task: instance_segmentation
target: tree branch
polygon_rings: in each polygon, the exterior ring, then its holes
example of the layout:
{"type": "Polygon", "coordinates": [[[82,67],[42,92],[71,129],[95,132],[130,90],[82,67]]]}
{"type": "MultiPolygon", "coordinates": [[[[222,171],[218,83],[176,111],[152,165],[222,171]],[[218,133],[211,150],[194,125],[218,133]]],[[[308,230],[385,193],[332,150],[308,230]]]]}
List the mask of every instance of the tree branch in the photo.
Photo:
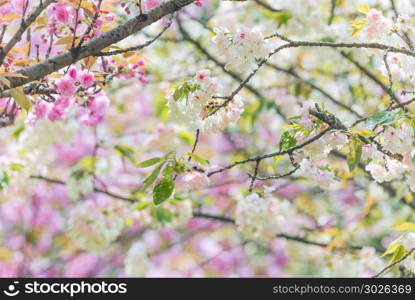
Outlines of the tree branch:
{"type": "Polygon", "coordinates": [[[148,26],[165,16],[175,12],[194,2],[196,0],[172,0],[159,5],[146,14],[137,16],[123,24],[105,33],[99,37],[92,40],[85,44],[81,47],[69,50],[63,53],[29,67],[23,69],[17,72],[27,77],[24,78],[14,77],[8,77],[11,89],[42,78],[47,75],[59,70],[84,58],[95,54],[107,47],[122,40],[148,26]]]}
{"type": "Polygon", "coordinates": [[[415,250],[415,248],[413,248],[400,259],[387,266],[375,275],[374,274],[373,278],[377,278],[389,269],[398,264],[402,262],[412,254],[415,250]]]}
{"type": "Polygon", "coordinates": [[[56,0],[45,0],[42,4],[42,0],[38,7],[29,16],[26,20],[22,19],[20,26],[17,31],[5,46],[0,48],[0,63],[3,63],[4,59],[12,48],[20,41],[23,34],[26,30],[36,19],[44,10],[45,8],[55,1],[56,0]]]}

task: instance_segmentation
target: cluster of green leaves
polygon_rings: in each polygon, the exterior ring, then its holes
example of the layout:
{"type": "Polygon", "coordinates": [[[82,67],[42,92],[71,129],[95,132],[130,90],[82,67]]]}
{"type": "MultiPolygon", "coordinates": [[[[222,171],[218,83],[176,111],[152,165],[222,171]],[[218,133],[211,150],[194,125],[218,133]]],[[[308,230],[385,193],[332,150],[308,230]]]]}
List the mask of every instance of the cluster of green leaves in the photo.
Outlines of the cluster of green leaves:
{"type": "Polygon", "coordinates": [[[188,168],[184,158],[177,160],[175,156],[171,152],[162,157],[155,157],[136,164],[137,168],[145,168],[150,167],[155,165],[155,167],[148,177],[143,181],[143,185],[142,190],[145,190],[153,184],[160,177],[162,178],[154,185],[153,190],[153,200],[154,204],[158,205],[170,198],[173,194],[175,186],[174,179],[174,174],[181,174],[188,168]]]}
{"type": "MultiPolygon", "coordinates": [[[[404,257],[411,249],[407,249],[403,246],[402,241],[406,233],[404,233],[401,237],[391,243],[383,254],[382,257],[389,256],[391,256],[390,260],[390,264],[397,261],[404,257]]],[[[405,231],[407,232],[415,230],[415,224],[411,222],[405,222],[401,224],[400,224],[391,228],[394,230],[401,231],[405,231]]]]}
{"type": "Polygon", "coordinates": [[[281,135],[279,146],[279,151],[284,151],[293,147],[297,144],[297,141],[294,136],[291,135],[290,132],[286,131],[281,135]]]}
{"type": "MultiPolygon", "coordinates": [[[[364,139],[372,137],[376,135],[374,131],[367,129],[362,130],[352,130],[349,139],[349,145],[348,143],[349,150],[347,154],[347,161],[350,171],[353,171],[360,162],[362,153],[362,148],[364,139]]],[[[385,126],[392,125],[396,122],[403,116],[401,111],[396,112],[387,110],[385,111],[377,112],[368,117],[365,121],[365,125],[368,127],[377,126],[385,126]]]]}
{"type": "Polygon", "coordinates": [[[175,90],[173,94],[173,97],[175,101],[179,101],[183,99],[186,99],[186,103],[187,103],[190,95],[191,94],[200,89],[200,85],[196,83],[195,83],[191,80],[187,80],[182,83],[178,85],[173,87],[175,90]]]}
{"type": "MultiPolygon", "coordinates": [[[[128,146],[122,145],[117,145],[113,147],[122,157],[127,159],[133,163],[138,168],[146,168],[155,166],[151,173],[143,182],[142,191],[146,190],[160,178],[160,180],[153,186],[153,200],[154,204],[159,205],[168,199],[173,195],[175,186],[174,179],[174,175],[181,174],[190,169],[187,164],[186,156],[196,160],[200,165],[207,166],[210,164],[205,160],[195,153],[188,153],[180,159],[177,159],[173,152],[169,152],[163,157],[154,157],[141,162],[136,161],[134,149],[128,146]]],[[[194,138],[190,134],[186,134],[186,132],[182,132],[178,135],[184,139],[193,143],[194,138]]]]}
{"type": "MultiPolygon", "coordinates": [[[[157,220],[163,225],[165,225],[171,222],[173,218],[172,214],[169,210],[162,206],[150,201],[143,201],[136,204],[135,209],[138,210],[150,209],[151,211],[152,216],[157,220]]],[[[169,199],[168,198],[168,202],[174,205],[175,204],[185,199],[180,196],[181,195],[175,194],[174,196],[169,199]]]]}

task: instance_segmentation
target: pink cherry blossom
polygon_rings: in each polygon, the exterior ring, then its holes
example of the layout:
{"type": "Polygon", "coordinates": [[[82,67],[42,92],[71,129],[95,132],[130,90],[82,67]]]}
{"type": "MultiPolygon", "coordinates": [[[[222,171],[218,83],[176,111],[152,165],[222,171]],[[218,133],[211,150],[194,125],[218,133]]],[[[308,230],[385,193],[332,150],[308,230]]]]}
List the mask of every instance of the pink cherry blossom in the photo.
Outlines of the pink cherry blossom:
{"type": "Polygon", "coordinates": [[[146,0],[145,5],[146,10],[149,10],[159,5],[160,4],[160,0],[146,0]]]}
{"type": "Polygon", "coordinates": [[[69,97],[73,95],[76,91],[75,81],[70,77],[66,77],[66,76],[62,78],[61,78],[56,85],[58,91],[60,95],[69,97]]]}
{"type": "Polygon", "coordinates": [[[94,126],[102,122],[105,118],[105,113],[107,108],[109,104],[109,100],[107,96],[102,92],[94,97],[90,105],[86,107],[79,108],[77,113],[82,124],[90,126],[94,126]]]}
{"type": "Polygon", "coordinates": [[[63,119],[65,113],[65,109],[63,107],[56,105],[52,107],[52,108],[48,113],[48,119],[51,121],[57,121],[63,119]]]}
{"type": "Polygon", "coordinates": [[[88,88],[93,85],[94,81],[94,77],[93,73],[87,72],[82,72],[79,77],[79,79],[80,83],[83,88],[88,88]]]}
{"type": "Polygon", "coordinates": [[[69,69],[68,74],[73,80],[77,80],[78,77],[77,70],[76,68],[72,67],[73,68],[69,69]]]}
{"type": "Polygon", "coordinates": [[[56,10],[55,14],[57,21],[62,23],[64,24],[68,24],[70,19],[70,15],[66,6],[59,5],[56,10]]]}

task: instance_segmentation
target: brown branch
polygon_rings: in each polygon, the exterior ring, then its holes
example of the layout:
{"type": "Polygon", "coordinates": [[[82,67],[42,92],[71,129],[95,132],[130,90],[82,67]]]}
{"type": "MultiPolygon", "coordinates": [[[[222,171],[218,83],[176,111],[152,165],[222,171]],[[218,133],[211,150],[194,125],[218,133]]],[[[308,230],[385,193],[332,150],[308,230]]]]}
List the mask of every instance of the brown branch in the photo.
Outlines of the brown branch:
{"type": "Polygon", "coordinates": [[[391,89],[390,89],[377,78],[376,75],[371,72],[366,68],[343,51],[340,51],[340,54],[345,58],[352,63],[364,74],[374,82],[380,87],[381,87],[383,91],[387,94],[397,103],[399,103],[399,101],[394,93],[393,93],[391,89]]]}
{"type": "MultiPolygon", "coordinates": [[[[105,190],[100,189],[95,187],[93,191],[97,193],[105,194],[106,195],[113,198],[125,201],[132,202],[137,202],[140,200],[133,198],[127,197],[116,194],[113,193],[105,190]]],[[[50,178],[39,175],[33,175],[29,177],[32,179],[36,179],[45,181],[50,183],[63,185],[67,184],[64,181],[57,179],[50,178]]]]}
{"type": "Polygon", "coordinates": [[[347,110],[356,116],[360,118],[362,117],[359,113],[354,110],[349,106],[336,99],[331,95],[323,89],[308,80],[307,80],[302,77],[296,72],[295,72],[293,68],[288,68],[290,69],[283,68],[271,63],[267,63],[266,65],[278,71],[280,71],[290,75],[295,78],[317,91],[327,98],[335,104],[347,110]]]}
{"type": "MultiPolygon", "coordinates": [[[[280,34],[276,33],[266,38],[278,37],[287,43],[279,46],[269,53],[266,58],[262,59],[257,65],[257,66],[240,84],[229,96],[225,97],[216,97],[226,99],[223,104],[219,106],[208,115],[208,117],[214,114],[219,110],[227,105],[233,98],[252,78],[259,70],[262,66],[266,64],[271,57],[277,53],[285,49],[293,48],[306,47],[318,47],[341,48],[371,49],[386,50],[390,52],[405,54],[409,56],[415,57],[415,52],[407,49],[402,48],[398,48],[378,43],[345,43],[341,42],[337,43],[333,42],[322,42],[302,41],[298,41],[292,40],[280,34]]],[[[391,97],[396,98],[396,96],[389,91],[387,87],[384,87],[385,92],[389,94],[391,97]]]]}
{"type": "MultiPolygon", "coordinates": [[[[332,128],[344,131],[348,131],[348,128],[334,115],[328,112],[323,112],[316,103],[316,109],[309,109],[310,114],[314,116],[327,124],[332,128]]],[[[402,155],[397,153],[393,153],[383,148],[381,144],[372,138],[374,137],[367,138],[361,135],[357,135],[360,141],[366,144],[370,143],[374,143],[379,151],[388,156],[399,161],[402,161],[403,157],[402,155]]]]}
{"type": "MultiPolygon", "coordinates": [[[[279,234],[275,237],[280,237],[289,240],[311,245],[322,247],[327,247],[329,244],[312,241],[300,237],[284,234],[279,234]]],[[[204,213],[199,212],[195,212],[194,211],[193,216],[199,218],[204,218],[219,221],[226,223],[233,224],[235,224],[235,220],[232,219],[225,216],[215,215],[204,213]]],[[[365,246],[347,245],[346,245],[347,248],[355,250],[360,250],[365,246]]],[[[383,252],[383,249],[378,248],[374,248],[379,252],[383,252]]]]}
{"type": "Polygon", "coordinates": [[[122,40],[148,26],[165,16],[173,13],[194,2],[196,0],[170,0],[170,1],[163,3],[151,10],[146,14],[140,15],[133,18],[121,25],[88,42],[81,47],[69,50],[60,54],[29,67],[23,69],[17,72],[24,75],[25,75],[25,78],[13,77],[8,77],[11,84],[11,89],[42,78],[47,75],[59,70],[84,58],[95,54],[99,52],[103,49],[122,40]]]}
{"type": "MultiPolygon", "coordinates": [[[[187,31],[183,27],[179,18],[177,18],[178,27],[183,37],[183,39],[187,41],[193,45],[197,49],[208,59],[214,63],[214,64],[222,69],[222,71],[231,77],[240,84],[243,80],[237,73],[230,71],[226,69],[225,64],[222,63],[207,51],[201,44],[191,37],[187,31]]],[[[267,98],[257,89],[250,85],[246,82],[243,86],[239,85],[241,88],[245,88],[258,98],[263,100],[267,98]]],[[[275,111],[285,120],[287,120],[281,111],[278,109],[275,111]]]]}
{"type": "MultiPolygon", "coordinates": [[[[258,180],[263,181],[269,180],[278,179],[291,176],[292,175],[301,167],[297,166],[294,169],[286,173],[282,174],[274,175],[270,175],[263,177],[258,176],[254,177],[258,180]]],[[[253,175],[248,174],[248,176],[250,176],[251,177],[253,175]]]]}
{"type": "Polygon", "coordinates": [[[259,167],[261,160],[257,160],[255,163],[255,166],[254,173],[251,177],[251,181],[249,187],[249,192],[253,192],[252,191],[254,184],[255,181],[257,177],[259,167]]]}
{"type": "Polygon", "coordinates": [[[100,52],[93,55],[95,56],[111,56],[133,51],[137,51],[149,46],[150,45],[160,38],[171,25],[172,24],[172,20],[173,14],[169,19],[169,21],[159,33],[151,39],[140,45],[135,46],[124,49],[122,49],[106,52],[100,52]]]}
{"type": "Polygon", "coordinates": [[[4,59],[9,52],[21,39],[23,34],[43,11],[46,7],[50,5],[55,0],[44,0],[46,1],[40,3],[38,7],[30,14],[26,20],[22,19],[20,26],[17,31],[5,46],[0,48],[0,62],[1,64],[4,60],[4,59]]]}
{"type": "Polygon", "coordinates": [[[219,169],[212,171],[207,174],[207,176],[211,176],[215,174],[219,173],[232,168],[238,165],[244,164],[250,162],[261,160],[281,155],[289,154],[310,144],[319,139],[323,136],[328,132],[334,128],[330,127],[329,127],[324,130],[320,132],[320,133],[309,139],[303,143],[290,148],[286,150],[280,151],[253,157],[245,159],[246,160],[237,161],[233,163],[219,169]]]}
{"type": "MultiPolygon", "coordinates": [[[[195,152],[197,145],[199,141],[200,131],[198,128],[196,131],[195,137],[195,141],[191,151],[192,155],[195,152]]],[[[191,154],[190,156],[189,154],[188,162],[190,162],[192,158],[191,154]]]]}
{"type": "Polygon", "coordinates": [[[262,1],[258,0],[254,0],[258,5],[272,12],[277,13],[282,11],[283,10],[279,9],[274,8],[268,4],[262,1]]]}

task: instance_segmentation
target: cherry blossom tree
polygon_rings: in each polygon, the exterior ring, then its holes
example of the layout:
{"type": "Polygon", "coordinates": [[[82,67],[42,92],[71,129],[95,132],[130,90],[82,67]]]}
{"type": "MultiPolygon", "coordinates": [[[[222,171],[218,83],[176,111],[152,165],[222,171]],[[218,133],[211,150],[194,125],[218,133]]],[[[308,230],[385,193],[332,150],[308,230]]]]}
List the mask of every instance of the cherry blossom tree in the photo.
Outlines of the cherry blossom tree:
{"type": "Polygon", "coordinates": [[[415,273],[415,151],[414,147],[415,3],[411,0],[290,0],[5,0],[0,2],[0,131],[3,142],[0,152],[0,276],[94,277],[98,276],[165,277],[250,277],[259,276],[412,277],[415,273]]]}

